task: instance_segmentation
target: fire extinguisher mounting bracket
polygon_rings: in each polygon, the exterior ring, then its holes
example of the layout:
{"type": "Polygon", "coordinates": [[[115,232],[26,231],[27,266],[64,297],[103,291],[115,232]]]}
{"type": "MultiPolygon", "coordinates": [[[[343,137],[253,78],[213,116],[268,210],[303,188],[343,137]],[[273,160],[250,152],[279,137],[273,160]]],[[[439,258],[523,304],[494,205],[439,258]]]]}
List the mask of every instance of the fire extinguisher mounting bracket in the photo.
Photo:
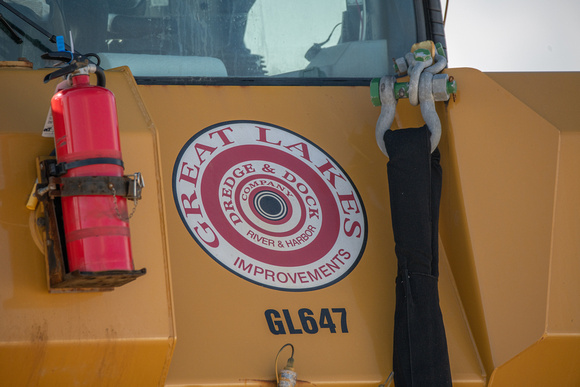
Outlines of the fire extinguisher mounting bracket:
{"type": "Polygon", "coordinates": [[[75,271],[71,273],[66,273],[62,282],[55,284],[54,288],[61,289],[77,289],[81,288],[88,289],[95,289],[95,291],[102,291],[113,290],[114,287],[118,287],[128,283],[146,274],[146,270],[144,267],[143,269],[130,271],[118,270],[114,270],[98,272],[85,272],[75,271]]]}
{"type": "MultiPolygon", "coordinates": [[[[52,199],[59,197],[76,196],[99,195],[108,196],[113,194],[116,196],[124,197],[130,200],[137,201],[142,198],[142,190],[145,186],[143,177],[140,172],[135,173],[131,175],[119,176],[93,176],[71,177],[61,177],[61,167],[64,163],[59,164],[53,159],[46,159],[41,162],[40,169],[44,175],[45,184],[38,184],[35,195],[36,197],[40,198],[46,194],[52,199]]],[[[94,164],[103,164],[103,158],[78,161],[83,165],[73,165],[77,162],[72,162],[67,164],[77,167],[94,164]],[[96,160],[102,160],[99,162],[94,162],[86,163],[86,161],[93,161],[96,160]]],[[[122,162],[121,160],[112,158],[107,160],[116,160],[122,162]]]]}
{"type": "Polygon", "coordinates": [[[61,197],[89,195],[112,195],[112,191],[118,196],[123,196],[136,202],[141,198],[141,191],[144,184],[140,173],[124,176],[61,177],[53,175],[56,163],[55,158],[37,158],[38,183],[35,194],[42,206],[38,213],[36,222],[43,235],[48,288],[50,293],[77,292],[97,292],[110,291],[117,287],[124,285],[146,274],[146,269],[134,270],[113,270],[93,272],[76,270],[68,272],[66,244],[63,229],[61,203],[61,197]]]}
{"type": "Polygon", "coordinates": [[[140,176],[140,172],[136,174],[118,177],[116,176],[98,176],[76,177],[49,177],[49,193],[52,198],[56,197],[98,195],[110,195],[114,192],[116,196],[124,197],[130,200],[140,200],[143,187],[139,180],[135,175],[140,176]]]}

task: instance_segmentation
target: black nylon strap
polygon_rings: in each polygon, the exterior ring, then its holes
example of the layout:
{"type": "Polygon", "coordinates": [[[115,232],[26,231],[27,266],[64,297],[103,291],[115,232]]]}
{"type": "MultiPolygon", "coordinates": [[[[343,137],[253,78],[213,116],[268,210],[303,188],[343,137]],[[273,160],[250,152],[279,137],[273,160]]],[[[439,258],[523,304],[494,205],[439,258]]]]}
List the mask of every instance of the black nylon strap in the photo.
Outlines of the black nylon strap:
{"type": "Polygon", "coordinates": [[[445,329],[439,304],[438,281],[438,223],[441,194],[442,174],[438,148],[431,154],[430,131],[426,125],[420,128],[412,128],[386,132],[384,138],[389,157],[387,167],[392,224],[398,268],[395,292],[395,313],[393,347],[393,360],[394,380],[396,387],[451,387],[452,383],[445,329]]]}
{"type": "Polygon", "coordinates": [[[97,158],[91,158],[69,162],[65,162],[61,163],[55,165],[55,170],[51,171],[53,175],[60,176],[68,172],[68,170],[89,165],[106,164],[116,165],[121,166],[124,170],[124,164],[122,160],[117,158],[101,157],[97,158]]]}

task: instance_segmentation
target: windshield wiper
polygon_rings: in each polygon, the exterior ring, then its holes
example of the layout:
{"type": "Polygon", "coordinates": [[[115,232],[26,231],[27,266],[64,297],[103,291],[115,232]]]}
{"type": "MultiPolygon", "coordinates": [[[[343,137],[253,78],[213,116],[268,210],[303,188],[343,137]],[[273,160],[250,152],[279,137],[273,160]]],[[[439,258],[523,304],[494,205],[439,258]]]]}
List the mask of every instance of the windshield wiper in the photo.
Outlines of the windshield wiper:
{"type": "MultiPolygon", "coordinates": [[[[56,43],[56,36],[52,34],[48,31],[43,28],[35,22],[4,1],[0,0],[0,6],[2,6],[8,10],[16,16],[48,38],[51,43],[56,43]]],[[[20,40],[20,43],[17,42],[17,44],[21,44],[22,40],[14,31],[8,24],[6,20],[2,16],[2,24],[8,27],[11,32],[9,33],[14,40],[14,36],[20,40]]],[[[72,47],[66,43],[65,44],[66,49],[70,51],[72,47]]]]}
{"type": "Polygon", "coordinates": [[[0,12],[0,23],[6,28],[2,28],[10,38],[17,44],[22,44],[23,40],[16,33],[12,27],[8,22],[3,16],[0,12]]]}

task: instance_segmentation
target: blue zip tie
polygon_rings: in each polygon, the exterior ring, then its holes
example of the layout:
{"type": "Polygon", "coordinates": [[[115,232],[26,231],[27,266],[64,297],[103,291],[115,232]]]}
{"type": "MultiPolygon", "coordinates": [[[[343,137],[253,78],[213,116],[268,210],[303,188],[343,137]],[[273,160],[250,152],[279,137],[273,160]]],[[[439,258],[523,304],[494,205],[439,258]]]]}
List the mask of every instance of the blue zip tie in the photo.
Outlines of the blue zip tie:
{"type": "Polygon", "coordinates": [[[64,40],[64,37],[60,35],[56,37],[57,51],[62,52],[66,51],[64,40]]]}

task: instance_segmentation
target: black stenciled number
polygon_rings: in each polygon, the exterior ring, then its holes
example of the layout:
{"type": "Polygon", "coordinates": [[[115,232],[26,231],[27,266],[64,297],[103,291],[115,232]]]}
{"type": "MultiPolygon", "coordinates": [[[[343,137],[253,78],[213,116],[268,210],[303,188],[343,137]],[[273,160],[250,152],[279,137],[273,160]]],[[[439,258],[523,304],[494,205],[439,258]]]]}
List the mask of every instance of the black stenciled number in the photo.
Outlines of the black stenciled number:
{"type": "Polygon", "coordinates": [[[321,311],[319,324],[320,328],[327,328],[329,329],[331,333],[336,333],[336,325],[333,321],[330,312],[328,308],[322,308],[321,311]]]}
{"type": "Polygon", "coordinates": [[[315,319],[312,317],[314,314],[311,310],[306,308],[301,308],[298,313],[301,323],[302,327],[304,331],[310,334],[314,334],[318,332],[318,327],[315,319]]]}
{"type": "Polygon", "coordinates": [[[337,329],[336,318],[333,320],[333,313],[337,318],[336,314],[340,314],[340,325],[341,333],[349,333],[347,322],[347,312],[345,308],[321,308],[318,320],[315,314],[310,308],[300,308],[297,313],[300,321],[299,325],[294,325],[298,322],[295,318],[296,314],[292,313],[287,309],[282,309],[282,314],[274,309],[269,309],[264,312],[268,327],[271,333],[275,335],[292,334],[302,334],[305,332],[308,334],[316,334],[322,329],[328,329],[330,333],[337,333],[337,329]],[[294,321],[292,318],[294,315],[294,321]]]}
{"type": "Polygon", "coordinates": [[[335,313],[341,313],[341,329],[342,333],[348,333],[347,320],[347,313],[345,308],[332,308],[332,312],[335,313]]]}

